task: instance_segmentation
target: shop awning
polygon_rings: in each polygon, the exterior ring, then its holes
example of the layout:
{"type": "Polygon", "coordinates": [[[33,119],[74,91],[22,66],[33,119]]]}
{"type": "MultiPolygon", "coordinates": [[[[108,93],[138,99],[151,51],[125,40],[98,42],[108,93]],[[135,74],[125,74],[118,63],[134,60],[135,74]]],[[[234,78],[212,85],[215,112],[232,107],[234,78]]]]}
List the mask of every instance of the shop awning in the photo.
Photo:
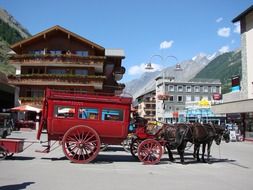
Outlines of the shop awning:
{"type": "Polygon", "coordinates": [[[236,101],[232,102],[228,102],[220,104],[216,104],[212,105],[211,110],[215,113],[225,113],[223,114],[230,113],[242,113],[253,112],[253,99],[248,99],[246,100],[236,101]]]}
{"type": "Polygon", "coordinates": [[[28,111],[37,112],[37,113],[41,112],[41,109],[27,105],[22,105],[24,106],[20,106],[12,108],[11,107],[11,111],[23,112],[28,111]]]}

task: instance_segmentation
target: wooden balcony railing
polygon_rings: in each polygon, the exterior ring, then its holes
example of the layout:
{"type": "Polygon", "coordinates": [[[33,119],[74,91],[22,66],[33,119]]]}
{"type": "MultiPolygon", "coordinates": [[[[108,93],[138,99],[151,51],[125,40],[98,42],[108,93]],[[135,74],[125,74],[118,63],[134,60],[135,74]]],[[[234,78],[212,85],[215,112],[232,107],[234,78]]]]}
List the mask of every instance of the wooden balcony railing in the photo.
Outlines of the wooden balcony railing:
{"type": "Polygon", "coordinates": [[[43,102],[44,97],[19,97],[19,101],[20,100],[22,104],[26,104],[36,106],[40,106],[44,103],[43,102]]]}
{"type": "Polygon", "coordinates": [[[104,56],[91,56],[83,57],[75,55],[53,55],[47,54],[43,55],[23,54],[21,55],[14,55],[10,57],[9,62],[9,63],[14,64],[39,64],[44,63],[57,64],[71,64],[90,65],[103,65],[105,58],[104,56]]]}
{"type": "Polygon", "coordinates": [[[101,89],[103,85],[103,82],[105,78],[105,76],[96,76],[90,75],[86,76],[78,75],[62,75],[42,74],[32,74],[30,75],[9,76],[8,77],[9,83],[15,85],[44,85],[48,86],[50,85],[57,86],[61,85],[72,86],[94,86],[96,90],[97,89],[101,89]]]}

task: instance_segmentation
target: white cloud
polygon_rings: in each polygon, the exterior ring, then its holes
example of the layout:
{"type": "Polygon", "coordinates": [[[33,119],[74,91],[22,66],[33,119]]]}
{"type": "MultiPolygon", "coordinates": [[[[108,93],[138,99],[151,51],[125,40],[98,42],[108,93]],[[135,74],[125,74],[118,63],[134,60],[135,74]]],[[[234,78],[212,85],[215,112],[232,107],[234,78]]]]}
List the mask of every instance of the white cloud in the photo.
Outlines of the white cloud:
{"type": "Polygon", "coordinates": [[[228,27],[224,27],[219,29],[218,28],[217,34],[222,37],[229,37],[230,35],[230,31],[232,30],[228,27]]]}
{"type": "Polygon", "coordinates": [[[152,63],[152,68],[154,68],[149,70],[145,68],[147,67],[146,66],[147,64],[142,63],[139,65],[135,65],[130,67],[128,71],[128,74],[131,75],[140,75],[145,72],[154,72],[162,69],[162,67],[158,64],[152,63]]]}
{"type": "Polygon", "coordinates": [[[230,47],[228,46],[222,46],[219,50],[220,53],[224,53],[229,52],[230,47]]]}
{"type": "Polygon", "coordinates": [[[164,41],[160,43],[160,49],[166,49],[171,47],[174,42],[175,41],[172,40],[168,41],[164,41]]]}
{"type": "Polygon", "coordinates": [[[234,28],[233,32],[236,33],[240,34],[240,23],[238,22],[234,24],[235,28],[234,28]]]}
{"type": "Polygon", "coordinates": [[[218,17],[220,18],[216,19],[216,22],[219,23],[224,19],[222,17],[218,17]]]}

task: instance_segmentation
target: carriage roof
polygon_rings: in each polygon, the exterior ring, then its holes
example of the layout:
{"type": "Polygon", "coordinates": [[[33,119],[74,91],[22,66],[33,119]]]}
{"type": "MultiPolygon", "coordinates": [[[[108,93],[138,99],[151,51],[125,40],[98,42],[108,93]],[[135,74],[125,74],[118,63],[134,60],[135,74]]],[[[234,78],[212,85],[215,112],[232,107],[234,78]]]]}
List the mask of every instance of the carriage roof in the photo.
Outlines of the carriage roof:
{"type": "Polygon", "coordinates": [[[73,101],[79,101],[95,103],[102,103],[121,104],[129,104],[129,106],[132,102],[132,98],[131,97],[117,96],[107,93],[75,93],[60,91],[48,89],[47,88],[45,98],[48,99],[54,100],[73,101]]]}

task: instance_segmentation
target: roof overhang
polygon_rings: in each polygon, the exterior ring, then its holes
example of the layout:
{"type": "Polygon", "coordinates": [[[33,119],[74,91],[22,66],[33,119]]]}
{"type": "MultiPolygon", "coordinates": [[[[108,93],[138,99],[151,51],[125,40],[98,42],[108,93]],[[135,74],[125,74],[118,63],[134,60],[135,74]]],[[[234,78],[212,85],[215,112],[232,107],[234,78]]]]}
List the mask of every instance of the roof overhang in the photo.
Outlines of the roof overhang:
{"type": "Polygon", "coordinates": [[[211,110],[215,113],[222,113],[226,114],[231,113],[242,113],[253,112],[253,99],[248,99],[244,100],[238,101],[224,103],[220,104],[216,104],[212,105],[211,110]]]}
{"type": "Polygon", "coordinates": [[[125,58],[125,54],[123,49],[105,49],[105,56],[110,57],[116,57],[125,58]]]}
{"type": "Polygon", "coordinates": [[[18,42],[12,45],[11,48],[12,49],[15,51],[15,49],[27,44],[28,43],[31,41],[41,37],[42,36],[44,36],[49,33],[56,31],[60,31],[67,34],[70,38],[70,36],[75,38],[79,40],[84,43],[91,45],[93,47],[103,51],[106,49],[103,47],[80,36],[58,25],[55,26],[50,28],[37,34],[33,36],[18,42]]]}
{"type": "Polygon", "coordinates": [[[252,11],[253,11],[253,6],[252,4],[249,8],[244,11],[239,15],[232,20],[233,23],[237,22],[241,20],[243,18],[249,13],[252,11]]]}

